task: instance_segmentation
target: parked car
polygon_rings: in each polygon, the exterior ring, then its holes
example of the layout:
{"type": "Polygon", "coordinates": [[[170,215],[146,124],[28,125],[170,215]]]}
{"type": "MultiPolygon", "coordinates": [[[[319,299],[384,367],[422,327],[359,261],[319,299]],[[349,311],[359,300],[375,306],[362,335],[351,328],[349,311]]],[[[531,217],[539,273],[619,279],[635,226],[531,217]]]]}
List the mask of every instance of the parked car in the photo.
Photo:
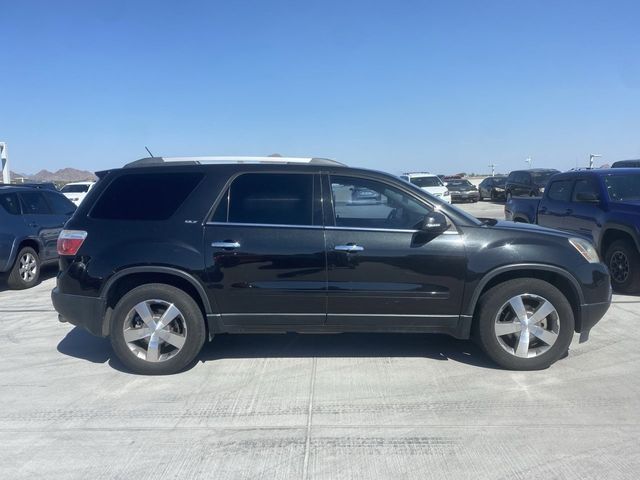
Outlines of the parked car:
{"type": "Polygon", "coordinates": [[[477,187],[469,181],[465,179],[454,179],[447,182],[446,185],[450,193],[452,202],[477,202],[479,199],[479,193],[477,187]]]}
{"type": "Polygon", "coordinates": [[[5,186],[14,186],[27,187],[57,191],[56,185],[52,182],[44,182],[26,183],[10,184],[12,183],[6,184],[0,182],[0,187],[5,186]]]}
{"type": "Polygon", "coordinates": [[[60,271],[51,299],[62,320],[82,326],[95,335],[109,337],[114,352],[127,368],[143,374],[169,374],[183,369],[195,359],[205,340],[224,333],[438,332],[465,339],[472,335],[497,364],[510,369],[545,369],[566,353],[575,330],[583,339],[609,308],[611,293],[609,274],[589,242],[579,237],[534,226],[522,226],[511,222],[481,221],[397,177],[380,172],[351,168],[327,159],[250,158],[213,158],[144,159],[104,173],[59,236],[60,271]],[[357,205],[334,193],[356,188],[378,192],[382,201],[374,205],[357,205]]]}
{"type": "Polygon", "coordinates": [[[479,199],[483,200],[487,198],[493,201],[505,199],[505,192],[506,176],[502,175],[498,175],[486,178],[478,185],[479,199]]]}
{"type": "Polygon", "coordinates": [[[518,222],[535,223],[540,225],[573,232],[586,237],[592,241],[610,270],[613,288],[622,293],[640,293],[640,171],[633,169],[605,169],[572,171],[556,175],[551,178],[542,199],[512,198],[505,206],[505,219],[518,222]]]}
{"type": "Polygon", "coordinates": [[[437,175],[428,173],[412,172],[401,174],[400,178],[413,184],[430,194],[442,199],[448,203],[451,203],[451,199],[450,194],[447,188],[437,175]]]}
{"type": "Polygon", "coordinates": [[[545,186],[550,177],[560,171],[553,169],[531,169],[525,170],[512,171],[507,178],[505,186],[506,196],[507,201],[511,196],[540,196],[544,191],[545,186]]]}
{"type": "Polygon", "coordinates": [[[618,161],[614,162],[611,166],[611,168],[636,168],[640,167],[640,159],[636,160],[626,160],[618,161]]]}
{"type": "Polygon", "coordinates": [[[64,195],[77,206],[81,203],[96,182],[88,181],[86,182],[74,182],[66,184],[61,190],[64,195]]]}
{"type": "Polygon", "coordinates": [[[75,206],[61,194],[50,190],[21,186],[0,186],[0,274],[5,277],[9,287],[15,289],[30,288],[38,283],[41,266],[46,263],[55,262],[58,258],[56,246],[57,238],[65,223],[75,211],[75,206]]]}

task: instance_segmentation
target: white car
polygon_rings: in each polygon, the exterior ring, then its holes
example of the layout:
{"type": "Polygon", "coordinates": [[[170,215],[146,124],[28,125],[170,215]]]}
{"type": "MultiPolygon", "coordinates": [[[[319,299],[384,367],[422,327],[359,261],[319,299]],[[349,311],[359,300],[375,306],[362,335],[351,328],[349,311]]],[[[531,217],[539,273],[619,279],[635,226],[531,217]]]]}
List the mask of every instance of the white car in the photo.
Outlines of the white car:
{"type": "Polygon", "coordinates": [[[412,173],[405,173],[400,176],[403,180],[407,181],[417,186],[423,190],[451,204],[451,197],[447,188],[437,175],[428,173],[414,172],[412,173]]]}
{"type": "Polygon", "coordinates": [[[93,186],[96,182],[87,181],[89,182],[74,182],[66,184],[61,190],[61,193],[71,201],[78,207],[82,201],[93,186]]]}

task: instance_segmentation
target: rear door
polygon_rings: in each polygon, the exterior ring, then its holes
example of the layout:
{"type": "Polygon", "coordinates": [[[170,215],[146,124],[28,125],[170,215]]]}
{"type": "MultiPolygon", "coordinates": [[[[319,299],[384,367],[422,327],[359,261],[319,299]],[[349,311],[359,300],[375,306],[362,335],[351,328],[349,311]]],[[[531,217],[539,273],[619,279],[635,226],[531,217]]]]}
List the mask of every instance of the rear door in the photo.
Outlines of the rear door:
{"type": "Polygon", "coordinates": [[[333,175],[325,178],[324,190],[332,193],[324,199],[329,213],[325,220],[328,263],[328,300],[327,325],[353,330],[380,327],[387,329],[401,329],[414,326],[453,327],[458,322],[466,268],[464,244],[454,225],[444,234],[426,236],[416,228],[432,207],[405,191],[383,181],[353,176],[333,175]],[[376,196],[367,201],[357,200],[352,193],[360,189],[376,192],[376,196]]]}
{"type": "Polygon", "coordinates": [[[30,230],[31,236],[39,238],[42,247],[39,253],[41,260],[46,261],[57,257],[57,238],[61,228],[59,220],[46,200],[42,191],[34,190],[33,192],[19,192],[25,222],[30,230]]]}
{"type": "Polygon", "coordinates": [[[311,173],[259,173],[242,173],[235,177],[218,203],[213,216],[205,227],[205,261],[210,287],[225,325],[256,328],[295,325],[323,325],[326,317],[326,264],[325,245],[322,218],[320,175],[311,173]]]}
{"type": "Polygon", "coordinates": [[[571,230],[571,222],[566,219],[573,213],[571,202],[571,192],[573,183],[573,179],[559,179],[550,183],[538,207],[538,224],[543,226],[567,230],[571,230]]]}
{"type": "Polygon", "coordinates": [[[567,223],[570,229],[588,237],[593,240],[599,238],[599,234],[602,227],[601,217],[604,212],[602,205],[602,194],[599,183],[593,178],[587,177],[576,179],[571,199],[571,207],[573,210],[572,218],[567,223]],[[587,197],[593,197],[593,200],[585,201],[587,197]]]}

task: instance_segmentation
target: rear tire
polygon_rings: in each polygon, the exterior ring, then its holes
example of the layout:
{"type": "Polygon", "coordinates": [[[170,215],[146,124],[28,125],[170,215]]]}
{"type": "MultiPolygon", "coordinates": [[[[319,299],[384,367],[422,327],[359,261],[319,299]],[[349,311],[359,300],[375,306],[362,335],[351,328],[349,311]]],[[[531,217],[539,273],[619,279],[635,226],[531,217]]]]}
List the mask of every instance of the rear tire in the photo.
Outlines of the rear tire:
{"type": "Polygon", "coordinates": [[[32,247],[24,247],[19,252],[12,268],[7,278],[7,285],[12,289],[18,290],[30,288],[37,285],[40,275],[41,263],[37,253],[32,247]]]}
{"type": "Polygon", "coordinates": [[[480,300],[474,322],[474,335],[481,347],[491,359],[501,367],[512,370],[535,370],[547,368],[567,353],[574,334],[574,318],[571,306],[564,294],[551,284],[537,279],[527,278],[510,280],[495,286],[485,293],[480,300]]]}
{"type": "Polygon", "coordinates": [[[631,240],[621,239],[613,242],[607,250],[605,256],[605,261],[611,275],[611,283],[614,290],[621,293],[630,294],[640,293],[640,254],[631,240]]]}
{"type": "Polygon", "coordinates": [[[193,362],[203,346],[206,336],[206,330],[203,316],[199,307],[192,297],[182,290],[166,284],[146,284],[133,289],[118,302],[113,312],[110,333],[111,344],[118,359],[132,372],[148,375],[166,375],[179,372],[193,362]]]}

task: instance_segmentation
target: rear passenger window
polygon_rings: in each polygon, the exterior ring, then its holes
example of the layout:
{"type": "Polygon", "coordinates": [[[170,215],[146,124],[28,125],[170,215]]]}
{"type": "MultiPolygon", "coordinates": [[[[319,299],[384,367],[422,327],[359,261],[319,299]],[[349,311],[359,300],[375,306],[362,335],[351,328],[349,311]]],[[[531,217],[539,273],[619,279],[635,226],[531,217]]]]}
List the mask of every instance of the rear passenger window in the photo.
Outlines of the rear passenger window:
{"type": "Polygon", "coordinates": [[[112,181],[97,201],[91,213],[91,218],[115,220],[165,220],[172,216],[202,179],[205,174],[198,172],[125,174],[112,181]]]}
{"type": "Polygon", "coordinates": [[[266,224],[295,225],[313,225],[313,176],[309,174],[243,174],[236,178],[231,185],[228,195],[228,204],[224,198],[214,215],[214,221],[224,221],[224,207],[228,212],[228,222],[235,223],[266,224]]]}
{"type": "Polygon", "coordinates": [[[12,215],[20,215],[20,208],[17,195],[15,194],[6,194],[0,195],[0,206],[8,213],[12,215]]]}
{"type": "Polygon", "coordinates": [[[572,180],[563,180],[559,181],[552,182],[548,188],[548,198],[555,201],[560,201],[567,202],[570,200],[572,180]]]}
{"type": "Polygon", "coordinates": [[[600,199],[599,189],[591,180],[587,179],[581,179],[576,181],[572,198],[573,202],[584,201],[577,198],[580,196],[588,195],[594,199],[600,199]]]}
{"type": "Polygon", "coordinates": [[[40,192],[21,192],[20,195],[23,211],[26,214],[51,214],[51,211],[48,205],[43,196],[40,192]]]}

